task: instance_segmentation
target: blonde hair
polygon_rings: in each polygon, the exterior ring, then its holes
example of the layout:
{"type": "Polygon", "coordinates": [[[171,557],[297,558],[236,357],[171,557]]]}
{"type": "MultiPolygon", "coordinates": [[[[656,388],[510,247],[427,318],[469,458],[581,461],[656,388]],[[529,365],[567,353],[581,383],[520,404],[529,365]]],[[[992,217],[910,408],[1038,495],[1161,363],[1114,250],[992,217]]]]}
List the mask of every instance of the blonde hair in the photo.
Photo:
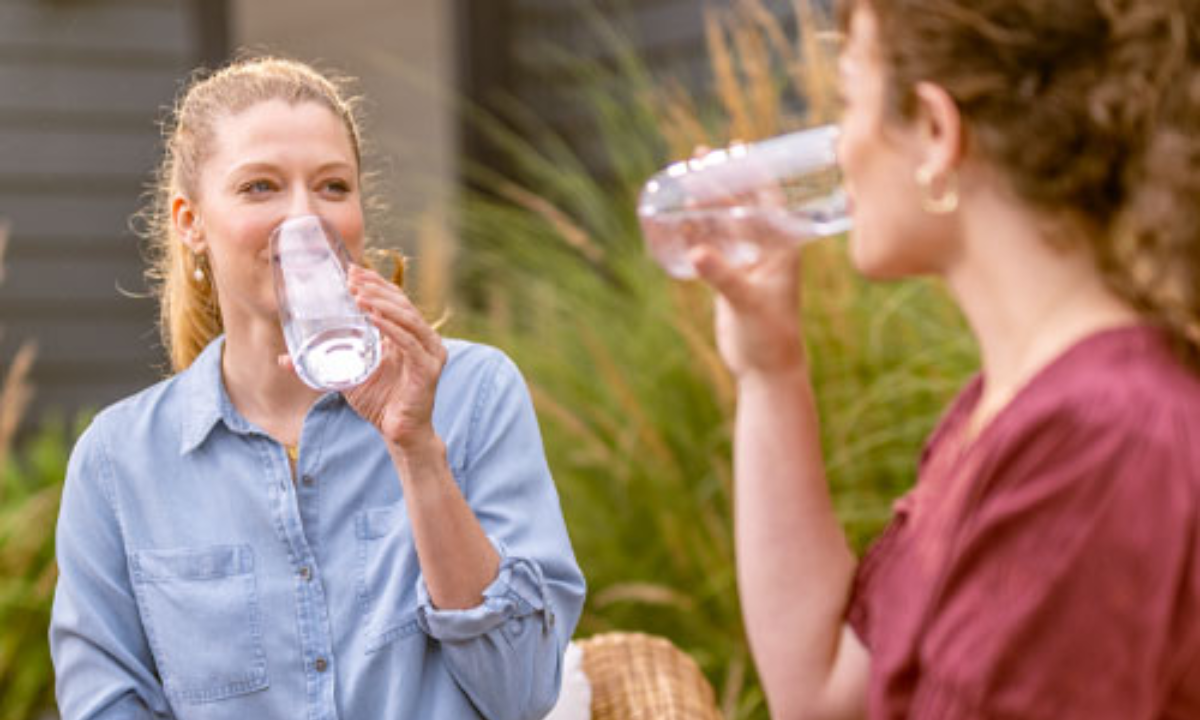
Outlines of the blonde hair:
{"type": "Polygon", "coordinates": [[[171,211],[172,199],[179,194],[192,199],[198,198],[199,176],[216,143],[215,126],[221,118],[234,115],[267,100],[282,100],[290,104],[314,102],[332,111],[342,121],[353,148],[360,175],[362,165],[360,132],[355,103],[343,93],[340,83],[297,61],[272,57],[239,59],[207,77],[196,77],[182,93],[164,130],[165,152],[155,179],[153,195],[148,207],[140,215],[152,257],[147,276],[159,302],[159,329],[174,372],[185,370],[211,341],[223,332],[223,323],[211,274],[204,257],[190,253],[175,230],[171,211]],[[197,267],[204,272],[204,280],[194,278],[197,267]]]}

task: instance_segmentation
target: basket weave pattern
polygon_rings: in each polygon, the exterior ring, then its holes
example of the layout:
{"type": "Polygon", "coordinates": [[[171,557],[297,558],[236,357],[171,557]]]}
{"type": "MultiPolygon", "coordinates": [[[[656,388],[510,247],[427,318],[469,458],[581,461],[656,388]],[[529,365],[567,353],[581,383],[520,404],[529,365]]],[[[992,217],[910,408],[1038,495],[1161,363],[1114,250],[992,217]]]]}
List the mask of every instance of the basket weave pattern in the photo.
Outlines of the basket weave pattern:
{"type": "Polygon", "coordinates": [[[716,705],[714,691],[692,658],[664,638],[638,633],[613,633],[599,635],[577,642],[583,652],[583,667],[592,689],[592,720],[722,720],[716,705]]]}

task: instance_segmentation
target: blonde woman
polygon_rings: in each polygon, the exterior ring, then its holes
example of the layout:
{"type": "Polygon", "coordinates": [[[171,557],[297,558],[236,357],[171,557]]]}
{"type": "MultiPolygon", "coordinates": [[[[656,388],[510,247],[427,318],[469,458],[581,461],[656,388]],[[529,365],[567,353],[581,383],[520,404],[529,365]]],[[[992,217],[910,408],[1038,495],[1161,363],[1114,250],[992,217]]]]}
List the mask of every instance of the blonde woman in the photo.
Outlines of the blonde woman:
{"type": "Polygon", "coordinates": [[[351,392],[321,394],[303,385],[289,365],[276,311],[267,241],[271,229],[290,215],[318,214],[338,229],[355,259],[363,256],[364,226],[359,128],[351,108],[333,83],[304,64],[274,58],[241,61],[191,85],[178,104],[165,155],[155,209],[163,332],[176,374],[102,412],[79,440],[71,458],[58,528],[60,570],[50,635],[60,709],[65,720],[116,718],[540,718],[558,693],[563,652],[581,609],[585,584],[572,553],[527,391],[515,366],[497,350],[438,337],[399,288],[360,266],[350,273],[351,293],[382,330],[384,360],[375,375],[351,392]]]}

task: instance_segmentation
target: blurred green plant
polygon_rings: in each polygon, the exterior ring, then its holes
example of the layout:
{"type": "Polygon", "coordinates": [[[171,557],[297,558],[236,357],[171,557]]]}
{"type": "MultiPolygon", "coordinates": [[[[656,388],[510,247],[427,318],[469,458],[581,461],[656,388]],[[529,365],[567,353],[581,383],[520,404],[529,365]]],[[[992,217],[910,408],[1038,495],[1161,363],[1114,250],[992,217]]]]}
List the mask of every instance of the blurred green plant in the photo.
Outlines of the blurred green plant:
{"type": "Polygon", "coordinates": [[[17,451],[0,468],[0,625],[3,629],[0,642],[0,720],[30,720],[44,716],[55,708],[54,679],[47,638],[51,606],[57,573],[54,552],[54,533],[71,439],[78,434],[60,422],[46,422],[38,432],[21,443],[17,451]]]}
{"type": "MultiPolygon", "coordinates": [[[[68,451],[67,433],[61,430],[46,430],[26,440],[14,451],[16,434],[33,394],[29,376],[35,354],[33,343],[22,343],[5,371],[0,389],[0,629],[0,720],[30,720],[54,708],[53,674],[47,641],[50,608],[56,575],[54,556],[54,530],[68,451]]],[[[0,223],[0,268],[7,239],[7,226],[0,223]]]]}
{"type": "MultiPolygon", "coordinates": [[[[0,467],[4,466],[11,451],[17,429],[32,397],[33,390],[28,378],[36,351],[33,342],[24,342],[17,351],[8,369],[0,373],[0,435],[0,467]]],[[[9,237],[9,223],[0,217],[0,284],[4,278],[4,259],[9,237]]],[[[0,326],[0,338],[4,330],[0,326]]],[[[1,505],[4,497],[0,497],[1,505]]]]}
{"type": "MultiPolygon", "coordinates": [[[[479,117],[479,126],[508,162],[505,173],[484,166],[469,169],[482,192],[465,192],[459,214],[458,296],[449,332],[494,343],[513,355],[530,383],[576,552],[590,584],[579,635],[629,628],[667,636],[695,657],[716,686],[727,719],[767,717],[741,626],[733,560],[730,453],[736,390],[714,347],[710,294],[700,286],[670,281],[646,256],[636,223],[635,200],[640,184],[669,159],[686,158],[697,145],[721,146],[733,138],[750,140],[834,118],[831,20],[806,0],[795,0],[796,29],[791,33],[757,0],[739,0],[727,11],[707,11],[706,24],[716,102],[694,97],[678,81],[654,76],[611,23],[594,23],[616,59],[607,63],[573,60],[567,49],[552,52],[554,61],[574,78],[572,94],[560,102],[590,111],[593,137],[608,169],[602,178],[588,168],[568,142],[514,101],[498,115],[479,117]]],[[[976,365],[975,348],[942,288],[927,281],[870,285],[852,270],[844,240],[816,244],[804,250],[803,320],[823,424],[822,440],[838,512],[860,550],[888,519],[892,499],[911,485],[921,444],[951,396],[976,365]]],[[[428,232],[422,247],[437,247],[440,233],[428,232]]]]}

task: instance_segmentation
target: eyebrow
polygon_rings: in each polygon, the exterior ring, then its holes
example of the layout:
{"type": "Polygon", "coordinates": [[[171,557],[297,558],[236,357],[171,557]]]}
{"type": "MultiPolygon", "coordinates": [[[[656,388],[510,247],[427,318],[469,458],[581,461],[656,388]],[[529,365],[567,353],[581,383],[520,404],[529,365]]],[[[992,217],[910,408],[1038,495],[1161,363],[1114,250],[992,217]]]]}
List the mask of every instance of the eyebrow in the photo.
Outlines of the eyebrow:
{"type": "MultiPolygon", "coordinates": [[[[247,162],[236,166],[228,173],[230,177],[249,173],[264,172],[277,173],[280,169],[278,165],[270,162],[247,162]]],[[[315,174],[322,174],[333,171],[354,173],[354,169],[351,163],[343,161],[331,161],[318,166],[315,174]]]]}

